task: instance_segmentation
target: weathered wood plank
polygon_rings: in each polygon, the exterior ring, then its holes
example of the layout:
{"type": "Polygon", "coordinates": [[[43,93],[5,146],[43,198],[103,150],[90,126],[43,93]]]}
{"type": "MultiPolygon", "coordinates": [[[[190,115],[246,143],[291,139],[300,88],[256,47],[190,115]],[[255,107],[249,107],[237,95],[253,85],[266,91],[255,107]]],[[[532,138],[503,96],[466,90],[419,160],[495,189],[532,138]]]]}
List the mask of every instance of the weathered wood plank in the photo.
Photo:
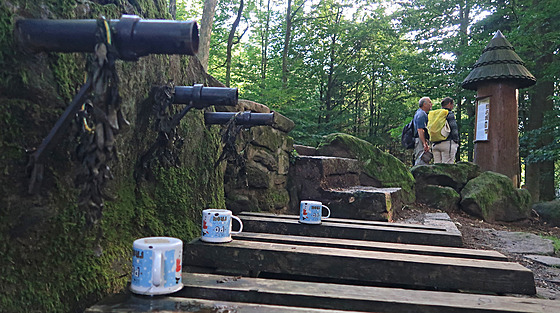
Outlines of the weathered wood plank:
{"type": "Polygon", "coordinates": [[[383,242],[342,239],[317,237],[298,236],[258,233],[243,232],[233,236],[234,240],[254,241],[309,246],[313,246],[374,251],[385,252],[391,252],[413,254],[437,256],[465,258],[476,259],[502,261],[508,261],[508,258],[499,252],[490,250],[481,250],[451,247],[421,245],[383,242]]]}
{"type": "Polygon", "coordinates": [[[295,307],[250,303],[233,302],[229,301],[198,299],[173,296],[159,296],[155,297],[134,295],[129,293],[111,296],[84,311],[87,313],[112,312],[133,312],[154,313],[173,312],[210,313],[214,312],[259,313],[265,312],[276,313],[304,312],[317,313],[349,313],[349,311],[327,310],[323,309],[295,307]]]}
{"type": "Polygon", "coordinates": [[[399,227],[357,224],[323,222],[319,225],[301,224],[297,220],[291,219],[276,218],[244,215],[240,217],[243,222],[244,227],[244,231],[250,232],[308,236],[317,237],[323,237],[343,239],[363,240],[417,244],[458,247],[462,247],[462,239],[460,233],[452,233],[444,230],[414,229],[399,227]]]}
{"type": "MultiPolygon", "coordinates": [[[[417,224],[396,223],[388,222],[365,220],[353,219],[333,218],[329,218],[323,221],[333,223],[356,224],[363,225],[386,226],[398,228],[415,229],[433,230],[446,231],[446,227],[441,227],[429,226],[417,224]]],[[[295,220],[299,220],[299,215],[291,215],[279,214],[260,212],[251,212],[245,211],[237,214],[238,217],[249,216],[264,217],[284,219],[295,220]]]]}
{"type": "Polygon", "coordinates": [[[223,273],[237,274],[247,272],[255,276],[262,276],[270,273],[293,279],[304,277],[308,280],[334,281],[383,286],[409,287],[419,289],[452,290],[465,290],[482,292],[532,294],[536,293],[532,271],[516,263],[495,261],[382,252],[269,243],[238,240],[223,244],[212,244],[204,243],[197,239],[186,246],[184,250],[183,264],[187,266],[198,266],[216,269],[223,273]]]}
{"type": "Polygon", "coordinates": [[[224,276],[201,274],[183,273],[183,280],[185,287],[175,295],[182,296],[255,303],[285,305],[314,308],[355,310],[365,312],[388,312],[465,313],[515,312],[534,313],[560,313],[560,301],[543,300],[534,298],[470,294],[377,287],[317,283],[224,276]]]}

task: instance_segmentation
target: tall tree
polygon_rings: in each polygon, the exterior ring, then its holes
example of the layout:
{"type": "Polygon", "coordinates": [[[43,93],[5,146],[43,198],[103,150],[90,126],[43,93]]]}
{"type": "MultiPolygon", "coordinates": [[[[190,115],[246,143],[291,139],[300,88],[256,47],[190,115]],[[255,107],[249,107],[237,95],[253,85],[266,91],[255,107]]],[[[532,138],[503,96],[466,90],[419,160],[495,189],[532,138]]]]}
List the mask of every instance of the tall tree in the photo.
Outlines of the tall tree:
{"type": "MultiPolygon", "coordinates": [[[[439,97],[448,96],[454,97],[457,104],[456,113],[460,131],[461,145],[472,149],[472,136],[469,136],[469,130],[473,128],[472,119],[463,116],[470,104],[470,100],[473,96],[472,92],[463,90],[460,84],[468,74],[469,67],[474,63],[473,56],[479,57],[480,51],[474,52],[469,41],[471,37],[469,31],[474,22],[472,18],[492,8],[487,7],[490,2],[482,0],[412,0],[405,2],[400,2],[400,7],[398,19],[402,22],[401,30],[405,31],[414,36],[416,45],[433,53],[454,58],[449,74],[450,80],[444,95],[438,95],[439,97]]],[[[466,156],[472,155],[472,150],[466,151],[466,156]]],[[[429,95],[435,99],[437,95],[429,95]]],[[[460,151],[457,156],[461,155],[460,151]]]]}
{"type": "Polygon", "coordinates": [[[292,0],[288,0],[287,5],[286,13],[285,26],[284,43],[282,53],[282,85],[283,89],[287,89],[288,71],[288,56],[290,48],[290,44],[292,39],[292,31],[294,19],[295,17],[302,8],[307,0],[302,0],[297,6],[295,10],[292,9],[292,0]]]}
{"type": "MultiPolygon", "coordinates": [[[[264,11],[264,22],[261,27],[260,35],[261,53],[260,75],[261,85],[260,83],[261,91],[261,97],[264,97],[266,86],[266,79],[268,63],[268,53],[270,33],[271,6],[271,0],[266,0],[266,8],[264,11]]],[[[263,7],[262,0],[261,1],[261,8],[263,7]]]]}
{"type": "Polygon", "coordinates": [[[228,37],[226,55],[226,70],[225,85],[229,87],[231,82],[231,71],[232,53],[232,49],[233,45],[238,43],[245,32],[236,38],[236,31],[241,19],[243,11],[244,4],[244,0],[240,0],[239,6],[237,11],[237,15],[235,20],[233,23],[228,37]],[[234,39],[236,40],[234,43],[234,39]]]}
{"type": "Polygon", "coordinates": [[[210,46],[211,39],[212,27],[216,10],[217,2],[219,0],[204,0],[203,12],[200,25],[199,48],[197,55],[204,69],[208,71],[208,62],[210,46]]]}

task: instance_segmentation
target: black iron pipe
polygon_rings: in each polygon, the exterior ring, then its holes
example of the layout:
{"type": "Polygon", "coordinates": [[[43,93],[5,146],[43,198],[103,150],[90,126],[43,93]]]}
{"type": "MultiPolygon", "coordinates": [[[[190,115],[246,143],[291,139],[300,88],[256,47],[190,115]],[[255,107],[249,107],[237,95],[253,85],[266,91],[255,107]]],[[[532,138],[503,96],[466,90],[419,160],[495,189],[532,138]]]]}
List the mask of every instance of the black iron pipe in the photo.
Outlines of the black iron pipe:
{"type": "Polygon", "coordinates": [[[193,86],[175,86],[174,104],[188,104],[192,103],[193,106],[198,109],[202,109],[212,105],[232,106],[236,106],[238,102],[238,92],[237,88],[215,87],[204,87],[200,83],[193,86]]]}
{"type": "Polygon", "coordinates": [[[274,123],[274,113],[255,113],[248,111],[243,112],[205,112],[204,116],[205,120],[205,123],[209,125],[214,124],[220,124],[222,125],[228,123],[235,115],[235,123],[238,125],[250,126],[271,125],[274,123]]]}
{"type": "MultiPolygon", "coordinates": [[[[113,40],[122,60],[136,60],[140,57],[152,54],[172,54],[193,55],[198,52],[199,40],[198,27],[196,21],[144,20],[135,15],[124,15],[118,20],[108,20],[112,30],[113,40]]],[[[97,20],[56,20],[34,19],[21,19],[16,22],[16,36],[24,48],[34,52],[44,51],[61,52],[93,52],[96,42],[95,36],[97,25],[97,20]]]]}

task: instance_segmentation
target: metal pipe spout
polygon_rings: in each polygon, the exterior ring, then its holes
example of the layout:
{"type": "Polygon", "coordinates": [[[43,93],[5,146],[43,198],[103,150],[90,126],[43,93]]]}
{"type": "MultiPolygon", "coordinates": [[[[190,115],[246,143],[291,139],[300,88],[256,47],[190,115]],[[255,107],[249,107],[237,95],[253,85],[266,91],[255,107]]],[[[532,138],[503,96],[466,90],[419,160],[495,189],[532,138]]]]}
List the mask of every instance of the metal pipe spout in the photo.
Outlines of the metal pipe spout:
{"type": "Polygon", "coordinates": [[[191,104],[198,109],[202,109],[213,105],[230,106],[236,106],[238,102],[238,88],[214,87],[205,87],[199,83],[193,86],[176,86],[175,89],[174,104],[191,104]]]}
{"type": "Polygon", "coordinates": [[[274,121],[274,113],[255,113],[248,111],[243,112],[205,112],[204,116],[206,124],[210,125],[214,124],[218,124],[222,125],[228,123],[231,119],[235,117],[235,122],[237,125],[250,126],[254,126],[273,125],[274,121]]]}
{"type": "MultiPolygon", "coordinates": [[[[109,20],[115,46],[119,53],[119,57],[124,60],[135,61],[140,57],[152,54],[170,54],[193,55],[198,52],[199,42],[199,33],[196,21],[150,20],[144,20],[135,15],[124,15],[118,20],[109,20]]],[[[57,20],[35,19],[21,19],[16,22],[15,33],[22,47],[32,52],[94,52],[96,41],[97,20],[92,19],[84,20],[57,20]]]]}

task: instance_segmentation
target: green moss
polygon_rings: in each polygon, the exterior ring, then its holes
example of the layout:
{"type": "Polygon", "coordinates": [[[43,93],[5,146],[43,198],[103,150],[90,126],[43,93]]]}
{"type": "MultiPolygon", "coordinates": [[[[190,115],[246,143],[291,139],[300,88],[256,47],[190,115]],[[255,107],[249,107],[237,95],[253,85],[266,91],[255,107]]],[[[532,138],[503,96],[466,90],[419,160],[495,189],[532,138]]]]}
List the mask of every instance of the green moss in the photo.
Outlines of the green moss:
{"type": "Polygon", "coordinates": [[[469,181],[461,191],[461,204],[476,203],[480,210],[481,217],[487,221],[494,221],[498,215],[501,219],[507,210],[509,215],[520,217],[527,216],[531,202],[531,197],[528,191],[524,189],[514,189],[511,179],[504,175],[488,171],[469,181]]]}
{"type": "Polygon", "coordinates": [[[264,211],[267,211],[278,209],[282,209],[289,201],[289,195],[286,189],[281,189],[277,190],[273,189],[268,189],[261,195],[262,199],[262,203],[259,203],[259,208],[267,208],[269,209],[264,211]]]}
{"type": "Polygon", "coordinates": [[[426,185],[421,187],[417,187],[417,194],[416,198],[418,202],[428,205],[430,207],[442,210],[449,212],[455,210],[460,200],[460,196],[453,188],[449,187],[445,187],[434,185],[426,185]]]}
{"type": "Polygon", "coordinates": [[[368,142],[347,134],[336,133],[325,136],[323,141],[319,146],[319,151],[327,146],[336,146],[341,147],[353,157],[356,157],[362,164],[364,172],[371,177],[379,181],[383,187],[398,187],[403,189],[403,202],[408,203],[413,202],[415,198],[414,187],[415,182],[414,178],[407,167],[399,160],[390,154],[380,150],[368,142]]]}

